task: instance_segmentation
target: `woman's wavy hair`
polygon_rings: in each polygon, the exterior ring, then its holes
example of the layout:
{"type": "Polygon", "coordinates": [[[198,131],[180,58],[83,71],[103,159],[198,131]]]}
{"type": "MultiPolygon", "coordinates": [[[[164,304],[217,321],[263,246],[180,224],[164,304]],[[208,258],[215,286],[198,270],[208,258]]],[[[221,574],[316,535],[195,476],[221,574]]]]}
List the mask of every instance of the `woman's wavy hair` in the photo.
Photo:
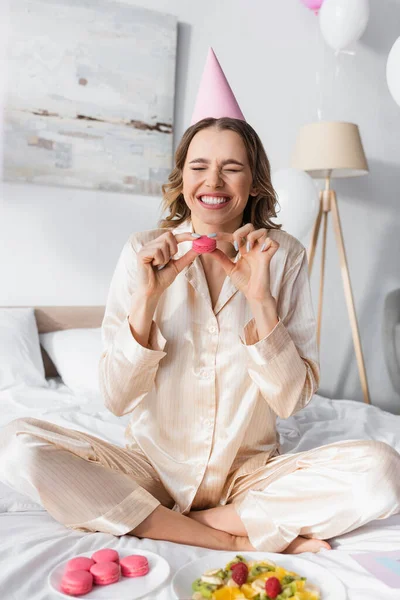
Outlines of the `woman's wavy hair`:
{"type": "Polygon", "coordinates": [[[252,223],[255,229],[265,228],[270,229],[280,229],[282,225],[271,222],[271,218],[277,217],[276,207],[279,206],[275,190],[272,185],[270,164],[262,143],[257,133],[247,122],[232,118],[225,117],[221,118],[207,118],[200,121],[188,128],[183,135],[175,154],[175,166],[168,178],[168,183],[162,185],[163,197],[161,211],[170,213],[157,224],[161,228],[171,228],[176,227],[190,218],[191,212],[185,201],[183,194],[183,171],[189,146],[193,138],[200,130],[213,127],[220,131],[225,130],[231,130],[239,134],[244,142],[253,179],[253,185],[258,191],[258,196],[250,196],[244,211],[242,225],[252,223]]]}

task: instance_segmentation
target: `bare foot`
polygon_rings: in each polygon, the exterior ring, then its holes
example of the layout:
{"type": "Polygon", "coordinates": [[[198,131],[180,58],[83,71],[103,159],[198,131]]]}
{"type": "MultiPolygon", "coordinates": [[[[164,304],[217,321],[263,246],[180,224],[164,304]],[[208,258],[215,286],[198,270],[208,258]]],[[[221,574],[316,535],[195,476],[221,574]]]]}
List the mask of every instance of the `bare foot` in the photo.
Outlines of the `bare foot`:
{"type": "Polygon", "coordinates": [[[289,544],[289,546],[281,553],[286,554],[296,554],[306,552],[318,553],[320,549],[325,549],[332,550],[331,546],[325,541],[313,538],[306,538],[299,536],[289,544]]]}

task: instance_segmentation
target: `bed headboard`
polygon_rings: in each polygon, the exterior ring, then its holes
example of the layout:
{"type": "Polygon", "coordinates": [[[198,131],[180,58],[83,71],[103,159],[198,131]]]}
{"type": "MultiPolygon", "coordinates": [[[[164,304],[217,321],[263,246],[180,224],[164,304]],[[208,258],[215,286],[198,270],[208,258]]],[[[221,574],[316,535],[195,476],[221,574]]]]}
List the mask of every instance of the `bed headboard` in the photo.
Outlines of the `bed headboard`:
{"type": "Polygon", "coordinates": [[[97,328],[101,326],[104,315],[105,306],[43,306],[35,308],[35,315],[39,333],[45,333],[60,330],[82,328],[97,328]]]}
{"type": "MultiPolygon", "coordinates": [[[[105,310],[105,306],[40,306],[35,308],[35,316],[39,333],[44,333],[61,330],[80,328],[97,328],[101,326],[105,310]]],[[[53,363],[45,350],[41,347],[43,361],[44,363],[46,377],[57,377],[58,373],[53,363]]]]}

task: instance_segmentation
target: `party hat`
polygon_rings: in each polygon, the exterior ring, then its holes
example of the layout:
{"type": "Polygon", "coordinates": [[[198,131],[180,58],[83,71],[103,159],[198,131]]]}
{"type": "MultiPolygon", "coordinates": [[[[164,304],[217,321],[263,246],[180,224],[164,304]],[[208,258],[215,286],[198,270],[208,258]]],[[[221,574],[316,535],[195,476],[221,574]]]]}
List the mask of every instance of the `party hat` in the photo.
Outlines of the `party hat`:
{"type": "Polygon", "coordinates": [[[245,118],[239,106],[228,82],[217,58],[212,48],[210,48],[208,54],[200,85],[197,96],[194,112],[192,118],[191,125],[196,123],[205,118],[214,117],[212,118],[229,117],[245,121],[245,118]]]}

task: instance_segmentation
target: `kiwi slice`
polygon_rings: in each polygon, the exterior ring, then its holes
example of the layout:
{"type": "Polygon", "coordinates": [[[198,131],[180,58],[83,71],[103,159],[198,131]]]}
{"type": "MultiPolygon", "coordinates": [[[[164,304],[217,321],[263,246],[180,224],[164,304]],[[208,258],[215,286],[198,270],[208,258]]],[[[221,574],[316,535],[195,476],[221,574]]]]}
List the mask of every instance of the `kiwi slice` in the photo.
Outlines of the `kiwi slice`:
{"type": "Polygon", "coordinates": [[[294,595],[290,587],[287,587],[278,595],[276,600],[287,600],[288,598],[292,598],[293,594],[294,595]]]}
{"type": "Polygon", "coordinates": [[[239,555],[236,555],[234,560],[230,561],[226,566],[226,570],[230,570],[232,565],[238,562],[244,562],[246,565],[246,562],[243,556],[239,555]]]}
{"type": "Polygon", "coordinates": [[[262,573],[271,571],[275,571],[276,569],[274,566],[270,565],[259,565],[252,567],[249,572],[249,576],[254,577],[256,577],[262,573]]]}
{"type": "Polygon", "coordinates": [[[213,592],[218,586],[213,585],[205,583],[204,582],[198,591],[202,594],[204,598],[211,599],[213,594],[213,592]]]}
{"type": "Polygon", "coordinates": [[[200,587],[203,585],[201,579],[202,578],[197,578],[192,584],[192,590],[195,591],[200,591],[200,587]]]}
{"type": "Polygon", "coordinates": [[[220,569],[216,575],[216,576],[222,578],[220,579],[225,579],[228,575],[228,574],[227,570],[223,569],[220,569]]]}
{"type": "Polygon", "coordinates": [[[282,578],[281,583],[282,586],[285,586],[295,581],[295,577],[288,575],[287,575],[282,578]]]}

